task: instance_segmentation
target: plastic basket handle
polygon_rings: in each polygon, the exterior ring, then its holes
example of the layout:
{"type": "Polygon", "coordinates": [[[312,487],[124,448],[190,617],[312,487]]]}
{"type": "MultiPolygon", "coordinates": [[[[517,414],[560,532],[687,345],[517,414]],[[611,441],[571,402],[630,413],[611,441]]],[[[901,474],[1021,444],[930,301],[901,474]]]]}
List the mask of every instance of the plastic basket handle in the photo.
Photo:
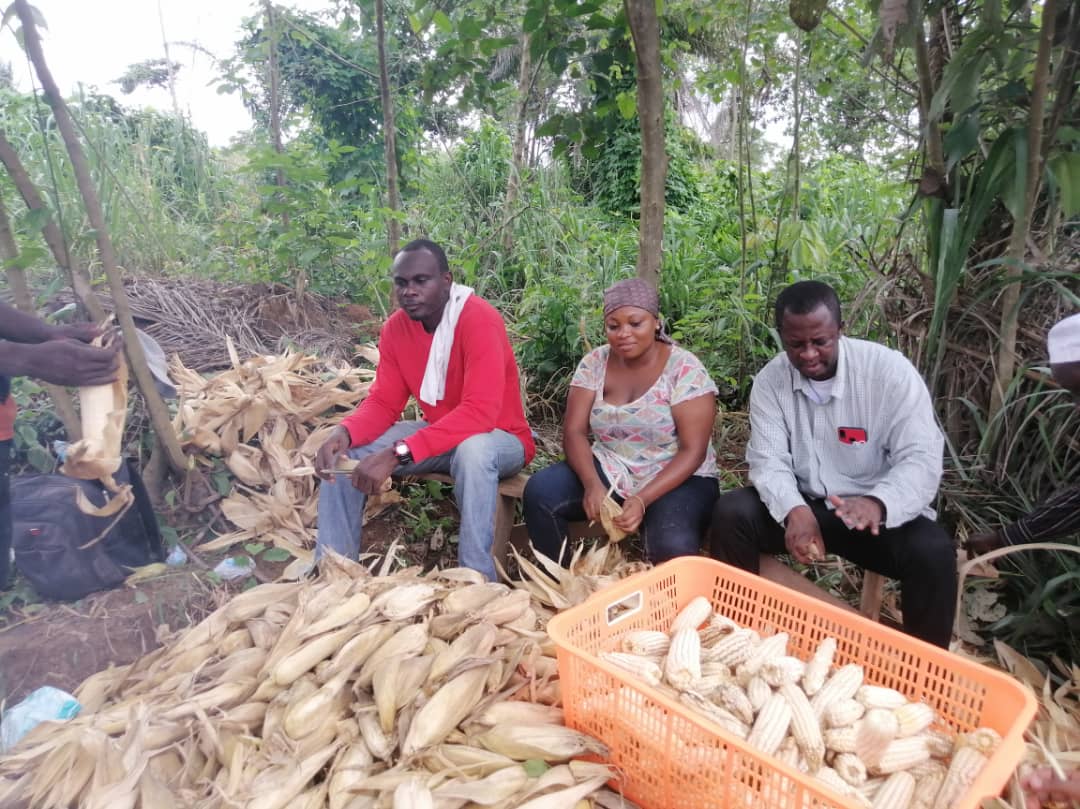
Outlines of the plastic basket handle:
{"type": "Polygon", "coordinates": [[[636,614],[643,608],[644,602],[642,590],[637,590],[607,605],[604,612],[608,627],[612,626],[629,618],[636,614]]]}

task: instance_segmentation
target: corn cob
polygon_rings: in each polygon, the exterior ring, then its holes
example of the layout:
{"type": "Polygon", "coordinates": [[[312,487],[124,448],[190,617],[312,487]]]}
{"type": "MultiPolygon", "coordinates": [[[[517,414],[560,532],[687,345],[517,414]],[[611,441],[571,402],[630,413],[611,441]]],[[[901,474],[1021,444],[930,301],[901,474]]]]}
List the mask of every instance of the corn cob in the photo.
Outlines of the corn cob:
{"type": "Polygon", "coordinates": [[[828,786],[840,795],[854,797],[861,797],[858,791],[841,777],[832,767],[822,766],[814,775],[815,778],[828,786]]]}
{"type": "Polygon", "coordinates": [[[875,766],[889,744],[896,736],[898,726],[896,718],[890,710],[879,708],[875,708],[867,711],[863,718],[856,725],[856,752],[871,770],[875,766]]]}
{"type": "Polygon", "coordinates": [[[742,665],[751,676],[758,673],[766,662],[772,661],[785,655],[789,638],[788,632],[779,632],[771,636],[765,638],[756,646],[751,654],[742,665]]]}
{"type": "Polygon", "coordinates": [[[756,632],[749,629],[739,629],[718,641],[703,654],[703,659],[723,664],[730,667],[734,667],[746,660],[752,652],[753,642],[756,632]]]}
{"type": "Polygon", "coordinates": [[[903,705],[907,704],[908,700],[906,696],[895,689],[879,686],[864,684],[856,692],[855,699],[861,703],[868,709],[874,708],[895,709],[903,705]]]}
{"type": "Polygon", "coordinates": [[[865,707],[854,699],[847,699],[837,700],[829,704],[824,713],[823,720],[826,726],[835,728],[849,726],[862,717],[866,711],[865,707]]]}
{"type": "Polygon", "coordinates": [[[780,685],[778,693],[786,699],[791,709],[791,730],[795,740],[805,759],[811,774],[822,766],[825,753],[825,746],[820,725],[810,706],[809,701],[803,691],[793,681],[780,685]]]}
{"type": "Polygon", "coordinates": [[[950,757],[954,749],[956,742],[955,736],[943,730],[929,729],[920,734],[926,739],[932,757],[938,759],[945,759],[950,757]]]}
{"type": "Polygon", "coordinates": [[[443,742],[451,731],[470,713],[482,697],[490,661],[482,661],[484,665],[478,665],[466,670],[449,680],[417,712],[401,745],[401,752],[405,755],[410,755],[431,745],[443,742]]]}
{"type": "Polygon", "coordinates": [[[944,765],[935,760],[931,760],[915,766],[908,770],[916,779],[916,785],[911,805],[913,809],[929,809],[933,804],[935,798],[944,780],[947,771],[944,765]]]}
{"type": "Polygon", "coordinates": [[[455,799],[474,804],[489,805],[507,801],[524,788],[529,781],[529,777],[524,768],[511,761],[509,765],[505,766],[482,778],[455,778],[436,787],[432,792],[436,800],[443,801],[455,799]]]}
{"type": "Polygon", "coordinates": [[[782,656],[765,662],[760,669],[760,675],[771,687],[778,687],[785,683],[797,683],[801,678],[804,672],[806,664],[801,660],[792,656],[782,656]]]}
{"type": "Polygon", "coordinates": [[[705,650],[703,647],[702,652],[702,661],[701,665],[702,677],[723,677],[729,682],[733,682],[733,676],[729,667],[722,663],[705,659],[705,650]]]}
{"type": "Polygon", "coordinates": [[[303,640],[341,627],[363,617],[367,613],[372,601],[366,592],[358,591],[330,609],[325,615],[305,628],[300,635],[303,640]]]}
{"type": "Polygon", "coordinates": [[[311,639],[278,661],[270,673],[270,679],[280,685],[290,685],[321,661],[337,652],[355,633],[351,627],[348,626],[311,639]]]}
{"type": "Polygon", "coordinates": [[[792,712],[788,701],[780,694],[772,694],[761,709],[755,721],[747,738],[747,743],[764,753],[771,754],[777,750],[786,734],[792,719],[792,712]]]}
{"type": "Polygon", "coordinates": [[[991,728],[982,727],[970,733],[961,734],[957,741],[957,745],[945,777],[933,805],[935,809],[949,809],[973,782],[1001,743],[1001,736],[991,728]]]}
{"type": "Polygon", "coordinates": [[[483,582],[454,589],[443,598],[441,608],[443,614],[462,614],[479,611],[487,604],[497,597],[508,594],[510,590],[505,584],[494,582],[483,582]]]}
{"type": "Polygon", "coordinates": [[[765,703],[772,694],[772,690],[764,680],[759,677],[752,677],[746,687],[746,691],[748,698],[755,713],[761,710],[765,703]]]}
{"type": "Polygon", "coordinates": [[[712,697],[712,701],[729,711],[740,720],[748,724],[753,724],[755,711],[746,693],[735,684],[729,683],[719,689],[712,697]]]}
{"type": "Polygon", "coordinates": [[[750,731],[750,725],[741,720],[726,709],[691,691],[684,691],[678,696],[679,700],[703,716],[719,725],[727,731],[741,739],[746,739],[750,731]]]}
{"type": "Polygon", "coordinates": [[[402,655],[406,657],[413,657],[422,654],[429,640],[428,626],[422,623],[408,625],[402,628],[369,655],[360,668],[355,680],[355,687],[366,688],[370,686],[376,669],[381,662],[396,655],[402,655]]]}
{"type": "Polygon", "coordinates": [[[700,642],[696,629],[687,627],[673,633],[669,650],[664,660],[664,679],[675,688],[682,690],[690,688],[694,682],[701,679],[700,642]]]}
{"type": "Polygon", "coordinates": [[[867,781],[867,769],[859,756],[853,753],[839,753],[833,757],[831,764],[833,768],[843,780],[852,786],[858,787],[867,781]]]}
{"type": "Polygon", "coordinates": [[[667,653],[672,639],[664,632],[649,630],[636,630],[628,633],[624,636],[621,643],[622,651],[631,654],[642,656],[662,656],[667,653]]]}
{"type": "Polygon", "coordinates": [[[811,659],[808,663],[803,675],[803,688],[808,697],[813,697],[822,687],[829,673],[837,647],[837,640],[832,637],[828,637],[820,642],[811,659]]]}
{"type": "Polygon", "coordinates": [[[929,749],[924,738],[917,736],[899,739],[895,739],[888,744],[875,762],[868,767],[872,775],[888,775],[911,767],[930,759],[929,749]]]}
{"type": "Polygon", "coordinates": [[[693,683],[690,689],[699,694],[706,697],[711,697],[723,687],[732,684],[730,676],[726,674],[715,674],[705,675],[703,672],[702,677],[693,683]]]}
{"type": "Polygon", "coordinates": [[[663,671],[653,659],[623,652],[604,652],[599,655],[601,659],[637,677],[650,685],[657,686],[661,681],[663,671]]]}
{"type": "Polygon", "coordinates": [[[535,725],[527,724],[501,724],[493,727],[476,736],[475,740],[488,750],[520,760],[539,759],[550,762],[561,762],[580,756],[591,754],[607,756],[609,752],[606,746],[590,736],[563,726],[548,724],[535,725]]]}
{"type": "Polygon", "coordinates": [[[426,610],[429,605],[438,598],[439,592],[433,585],[425,582],[399,585],[386,590],[371,601],[371,609],[377,611],[390,620],[405,620],[413,617],[426,610]]]}
{"type": "Polygon", "coordinates": [[[889,777],[876,792],[872,803],[873,809],[907,809],[915,790],[915,779],[910,773],[902,772],[896,772],[889,777]]]}
{"type": "Polygon", "coordinates": [[[703,596],[697,596],[684,606],[673,620],[669,633],[673,638],[681,629],[691,629],[695,631],[713,614],[712,606],[708,599],[703,596]]]}
{"type": "Polygon", "coordinates": [[[936,719],[936,712],[928,705],[924,703],[907,703],[893,710],[898,724],[898,737],[907,737],[916,735],[929,728],[936,719]]]}
{"type": "Polygon", "coordinates": [[[435,801],[430,789],[422,782],[421,778],[417,776],[397,786],[393,793],[392,804],[392,809],[434,809],[435,801]]]}
{"type": "Polygon", "coordinates": [[[856,740],[858,728],[856,723],[852,725],[838,728],[830,728],[823,731],[823,737],[827,749],[839,753],[855,753],[857,748],[856,740]]]}
{"type": "Polygon", "coordinates": [[[811,698],[811,704],[816,716],[820,719],[823,715],[826,708],[834,701],[853,697],[863,680],[864,674],[862,666],[855,664],[848,664],[838,669],[811,698]]]}

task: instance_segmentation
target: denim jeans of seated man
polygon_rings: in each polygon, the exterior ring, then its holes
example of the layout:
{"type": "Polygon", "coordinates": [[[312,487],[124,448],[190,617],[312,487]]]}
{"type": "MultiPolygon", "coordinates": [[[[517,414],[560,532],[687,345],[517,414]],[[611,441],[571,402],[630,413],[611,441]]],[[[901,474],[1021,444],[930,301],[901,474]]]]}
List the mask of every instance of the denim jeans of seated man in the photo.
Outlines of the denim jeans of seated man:
{"type": "MultiPolygon", "coordinates": [[[[492,581],[497,580],[492,554],[499,480],[518,473],[524,465],[524,448],[518,438],[502,430],[473,435],[449,452],[397,468],[394,477],[431,473],[449,474],[454,480],[454,492],[461,516],[458,547],[459,565],[479,571],[492,581]]],[[[356,559],[362,549],[362,519],[367,496],[354,488],[346,476],[340,476],[331,483],[320,482],[319,493],[316,560],[329,548],[351,559],[356,559]]],[[[427,426],[426,421],[403,421],[395,424],[376,440],[367,445],[350,449],[346,455],[357,460],[387,448],[427,426]]]]}

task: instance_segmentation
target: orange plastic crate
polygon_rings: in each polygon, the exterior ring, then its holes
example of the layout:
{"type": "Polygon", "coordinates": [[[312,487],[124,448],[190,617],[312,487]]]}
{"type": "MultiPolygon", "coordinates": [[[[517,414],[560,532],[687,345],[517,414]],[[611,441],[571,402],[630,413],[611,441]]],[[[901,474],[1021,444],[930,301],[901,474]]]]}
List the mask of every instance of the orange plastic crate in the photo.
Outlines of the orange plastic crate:
{"type": "Polygon", "coordinates": [[[924,701],[937,710],[946,728],[961,732],[987,725],[1002,734],[1003,743],[965,796],[951,809],[975,809],[983,797],[998,795],[1023,755],[1023,733],[1037,709],[1033,694],[1013,678],[919,640],[722,563],[700,557],[682,557],[621,581],[549,620],[548,631],[556,645],[566,723],[605,742],[611,749],[610,762],[623,773],[619,784],[626,796],[647,809],[856,809],[858,804],[837,794],[818,781],[750,748],[744,741],[597,656],[599,652],[615,650],[623,634],[635,629],[667,629],[675,616],[694,596],[706,596],[718,611],[766,636],[783,630],[790,634],[789,653],[808,660],[823,637],[837,638],[836,664],[861,663],[868,682],[895,688],[914,701],[924,701]]]}

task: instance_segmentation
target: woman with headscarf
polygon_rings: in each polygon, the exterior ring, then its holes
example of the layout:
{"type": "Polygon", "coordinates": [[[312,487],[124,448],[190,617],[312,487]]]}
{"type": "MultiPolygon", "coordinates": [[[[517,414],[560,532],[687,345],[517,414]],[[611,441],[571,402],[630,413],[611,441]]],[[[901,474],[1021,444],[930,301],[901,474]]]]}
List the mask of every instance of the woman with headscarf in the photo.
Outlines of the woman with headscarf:
{"type": "Polygon", "coordinates": [[[560,556],[569,521],[599,520],[601,504],[608,492],[623,511],[612,522],[625,533],[640,531],[649,560],[655,563],[698,552],[718,490],[715,453],[710,440],[716,412],[717,388],[699,359],[672,342],[663,331],[656,288],[642,279],[627,279],[610,286],[604,293],[604,326],[608,344],[591,351],[580,362],[572,380],[563,423],[565,460],[532,475],[523,494],[524,515],[530,537],[537,551],[565,563],[569,555],[560,556]]]}

